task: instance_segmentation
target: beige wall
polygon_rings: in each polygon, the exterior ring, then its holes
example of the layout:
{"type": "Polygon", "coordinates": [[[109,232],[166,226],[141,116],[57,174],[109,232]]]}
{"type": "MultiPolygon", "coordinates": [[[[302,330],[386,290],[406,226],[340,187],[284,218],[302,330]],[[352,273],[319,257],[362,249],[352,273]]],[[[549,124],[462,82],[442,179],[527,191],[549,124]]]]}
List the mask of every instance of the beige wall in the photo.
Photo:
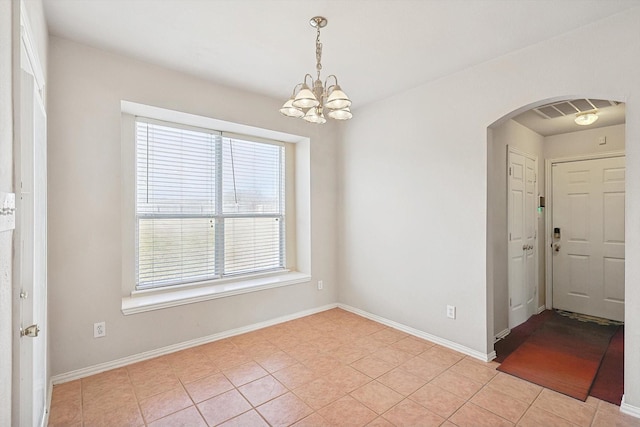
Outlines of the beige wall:
{"type": "Polygon", "coordinates": [[[216,85],[182,74],[58,38],[52,37],[50,41],[49,143],[49,298],[52,374],[56,375],[106,362],[332,303],[337,302],[336,247],[336,138],[332,126],[310,126],[302,121],[285,118],[279,114],[280,101],[216,85]],[[303,136],[310,137],[312,282],[126,316],[121,313],[121,197],[120,131],[121,100],[125,100],[303,136]],[[106,321],[107,337],[93,339],[93,322],[106,321]],[[318,280],[324,280],[324,290],[319,292],[314,284],[318,280]]]}
{"type": "Polygon", "coordinates": [[[625,124],[620,125],[611,126],[545,137],[544,142],[544,154],[546,159],[555,159],[565,157],[577,156],[587,154],[620,151],[625,151],[625,124]],[[599,137],[606,137],[606,145],[600,145],[599,141],[599,137]]]}
{"type": "MultiPolygon", "coordinates": [[[[508,223],[507,213],[508,209],[507,198],[507,155],[508,145],[523,152],[536,156],[538,160],[538,193],[543,196],[545,192],[544,172],[543,137],[511,119],[491,130],[494,138],[489,138],[487,150],[488,161],[487,204],[487,224],[488,256],[493,256],[494,328],[494,335],[508,329],[508,309],[509,305],[508,280],[508,247],[507,243],[508,223]]],[[[545,278],[544,273],[544,214],[538,213],[537,217],[538,221],[538,287],[536,309],[544,305],[545,278]]]]}
{"type": "MultiPolygon", "coordinates": [[[[339,253],[339,301],[455,342],[487,355],[493,351],[494,318],[494,284],[487,281],[487,272],[494,270],[487,248],[487,219],[488,173],[487,128],[498,119],[559,97],[581,96],[627,101],[627,183],[640,183],[640,81],[637,77],[640,64],[640,9],[637,8],[421,86],[360,109],[344,132],[339,146],[341,159],[341,211],[339,253]],[[446,318],[446,304],[457,306],[457,320],[446,318]],[[456,103],[449,109],[448,101],[456,103]]],[[[640,186],[627,184],[627,217],[626,319],[625,402],[640,409],[640,285],[640,190],[640,186]]]]}

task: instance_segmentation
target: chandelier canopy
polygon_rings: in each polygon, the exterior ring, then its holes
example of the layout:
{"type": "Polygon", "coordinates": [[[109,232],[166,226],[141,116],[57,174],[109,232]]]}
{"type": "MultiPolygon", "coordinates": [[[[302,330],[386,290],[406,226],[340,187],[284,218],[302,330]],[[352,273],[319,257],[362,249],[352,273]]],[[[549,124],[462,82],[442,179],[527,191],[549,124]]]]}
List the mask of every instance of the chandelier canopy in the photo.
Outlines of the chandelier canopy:
{"type": "Polygon", "coordinates": [[[320,40],[320,29],[327,25],[327,19],[321,16],[317,16],[310,19],[310,25],[317,29],[316,46],[316,65],[317,77],[314,82],[312,74],[306,74],[302,82],[297,84],[294,88],[292,95],[279,110],[284,116],[300,118],[313,123],[326,123],[325,108],[328,117],[338,120],[347,120],[353,118],[350,111],[351,101],[339,85],[335,75],[329,75],[323,84],[320,78],[321,68],[322,44],[320,40]],[[330,84],[332,77],[334,84],[330,84]]]}

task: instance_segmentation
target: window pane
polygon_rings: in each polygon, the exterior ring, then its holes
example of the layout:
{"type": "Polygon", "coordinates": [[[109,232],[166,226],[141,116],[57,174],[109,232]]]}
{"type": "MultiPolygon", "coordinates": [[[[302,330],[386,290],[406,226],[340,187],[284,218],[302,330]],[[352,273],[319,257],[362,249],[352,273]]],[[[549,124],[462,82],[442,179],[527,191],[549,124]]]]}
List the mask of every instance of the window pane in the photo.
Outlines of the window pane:
{"type": "Polygon", "coordinates": [[[184,282],[192,282],[215,278],[215,237],[214,220],[207,218],[186,218],[152,219],[141,218],[138,222],[138,287],[160,286],[184,282]]]}
{"type": "Polygon", "coordinates": [[[225,251],[224,270],[227,275],[277,269],[283,267],[282,262],[280,243],[281,218],[227,218],[224,223],[225,251]]]}
{"type": "Polygon", "coordinates": [[[223,213],[267,213],[278,214],[283,213],[284,204],[283,155],[284,148],[280,146],[234,139],[224,138],[222,143],[223,161],[223,213]]]}
{"type": "Polygon", "coordinates": [[[212,134],[138,122],[137,127],[137,213],[192,214],[213,214],[215,209],[216,157],[215,139],[220,137],[212,134]]]}

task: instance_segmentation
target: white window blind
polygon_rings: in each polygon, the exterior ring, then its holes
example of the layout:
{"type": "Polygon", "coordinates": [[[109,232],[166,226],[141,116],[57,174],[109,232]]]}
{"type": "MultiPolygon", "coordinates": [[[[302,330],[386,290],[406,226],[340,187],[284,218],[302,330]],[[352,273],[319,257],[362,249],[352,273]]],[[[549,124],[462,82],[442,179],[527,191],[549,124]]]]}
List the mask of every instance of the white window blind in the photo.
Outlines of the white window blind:
{"type": "Polygon", "coordinates": [[[137,289],[192,283],[239,275],[244,275],[279,270],[285,268],[285,204],[284,145],[252,141],[247,138],[225,136],[219,132],[196,129],[138,119],[136,123],[136,174],[137,178],[136,207],[137,238],[136,243],[137,289]]]}

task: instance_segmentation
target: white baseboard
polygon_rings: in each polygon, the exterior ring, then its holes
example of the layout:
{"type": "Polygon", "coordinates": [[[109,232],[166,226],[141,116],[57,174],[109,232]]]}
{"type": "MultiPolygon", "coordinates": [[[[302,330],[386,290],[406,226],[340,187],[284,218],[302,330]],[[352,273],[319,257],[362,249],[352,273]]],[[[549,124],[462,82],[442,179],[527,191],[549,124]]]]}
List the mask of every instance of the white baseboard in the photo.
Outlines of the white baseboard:
{"type": "Polygon", "coordinates": [[[495,335],[495,342],[506,337],[509,334],[511,330],[508,328],[507,328],[495,335]]]}
{"type": "Polygon", "coordinates": [[[451,341],[427,333],[399,323],[359,309],[352,307],[348,305],[339,303],[338,307],[393,328],[405,332],[409,334],[435,343],[448,348],[470,356],[485,362],[488,362],[495,359],[496,355],[495,351],[485,354],[451,341]]]}
{"type": "Polygon", "coordinates": [[[249,332],[289,321],[338,307],[338,304],[330,304],[303,311],[234,329],[195,339],[126,357],[53,376],[50,381],[52,385],[64,383],[96,374],[153,358],[200,345],[249,332]]]}
{"type": "Polygon", "coordinates": [[[623,394],[622,401],[620,407],[620,412],[638,418],[640,418],[640,407],[634,406],[629,404],[625,402],[625,397],[623,394]]]}
{"type": "Polygon", "coordinates": [[[539,307],[537,311],[537,314],[539,314],[546,310],[546,306],[544,305],[543,305],[539,307]]]}

